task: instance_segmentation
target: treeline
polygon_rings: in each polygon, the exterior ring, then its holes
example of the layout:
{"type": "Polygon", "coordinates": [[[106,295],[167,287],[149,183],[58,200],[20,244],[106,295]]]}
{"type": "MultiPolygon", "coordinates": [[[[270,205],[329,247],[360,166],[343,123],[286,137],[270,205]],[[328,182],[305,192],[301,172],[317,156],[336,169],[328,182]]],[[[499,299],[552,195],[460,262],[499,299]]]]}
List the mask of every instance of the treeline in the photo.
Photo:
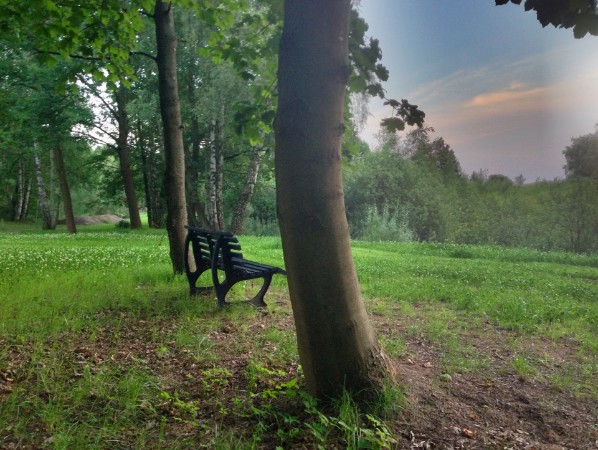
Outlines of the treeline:
{"type": "Polygon", "coordinates": [[[566,179],[525,184],[522,175],[514,181],[503,175],[489,175],[483,169],[468,176],[463,174],[454,153],[442,138],[432,139],[430,130],[413,131],[404,141],[390,136],[377,152],[364,152],[346,169],[346,208],[353,238],[372,240],[408,240],[531,247],[546,250],[564,250],[578,252],[596,252],[598,246],[598,132],[574,139],[564,152],[566,164],[566,179]]]}
{"type": "MultiPolygon", "coordinates": [[[[526,247],[544,250],[560,250],[590,253],[598,251],[598,131],[572,139],[572,144],[565,149],[565,175],[563,179],[543,180],[527,183],[522,175],[513,180],[501,174],[490,174],[484,169],[468,175],[463,172],[453,150],[442,138],[435,138],[431,128],[412,131],[403,138],[386,134],[381,145],[372,152],[364,142],[352,139],[346,147],[353,147],[353,153],[348,156],[344,171],[346,210],[352,238],[358,240],[444,242],[464,244],[483,244],[526,247]]],[[[273,192],[262,192],[249,221],[251,232],[276,233],[275,200],[273,192]]]]}

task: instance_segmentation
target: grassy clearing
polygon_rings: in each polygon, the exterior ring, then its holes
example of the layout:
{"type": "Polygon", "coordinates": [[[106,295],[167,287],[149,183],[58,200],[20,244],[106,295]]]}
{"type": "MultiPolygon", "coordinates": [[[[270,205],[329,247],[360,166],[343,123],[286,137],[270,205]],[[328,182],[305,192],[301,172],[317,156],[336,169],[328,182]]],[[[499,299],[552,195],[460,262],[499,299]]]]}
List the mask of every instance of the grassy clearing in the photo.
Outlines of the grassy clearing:
{"type": "MultiPolygon", "coordinates": [[[[268,312],[259,312],[238,301],[220,312],[212,298],[188,298],[185,278],[171,276],[166,237],[163,232],[120,230],[112,226],[85,227],[77,236],[33,231],[0,233],[0,447],[93,448],[275,448],[315,447],[382,448],[394,446],[403,438],[392,426],[394,417],[407,405],[405,388],[390,386],[375,415],[362,415],[348,397],[333,407],[322,411],[303,390],[285,278],[276,276],[267,297],[268,312]]],[[[407,364],[420,357],[425,371],[433,366],[435,381],[440,386],[461,375],[494,380],[510,373],[518,379],[544,383],[579,397],[598,400],[598,257],[503,248],[399,243],[354,243],[354,258],[368,306],[384,346],[392,357],[407,364]],[[558,350],[564,341],[574,353],[558,350]],[[414,353],[414,343],[424,346],[414,353]]],[[[242,237],[246,257],[282,266],[282,248],[277,238],[242,237]]],[[[234,298],[248,298],[257,287],[250,282],[235,289],[234,298]]]]}
{"type": "MultiPolygon", "coordinates": [[[[391,304],[397,301],[414,302],[435,302],[449,306],[455,313],[471,315],[474,320],[486,316],[502,328],[529,333],[539,333],[555,338],[569,336],[581,342],[586,349],[594,353],[598,352],[598,300],[598,256],[577,255],[557,252],[549,253],[535,250],[486,247],[400,243],[370,243],[354,243],[354,256],[365,296],[384,299],[391,304]]],[[[451,321],[451,317],[440,318],[441,322],[451,321]]]]}

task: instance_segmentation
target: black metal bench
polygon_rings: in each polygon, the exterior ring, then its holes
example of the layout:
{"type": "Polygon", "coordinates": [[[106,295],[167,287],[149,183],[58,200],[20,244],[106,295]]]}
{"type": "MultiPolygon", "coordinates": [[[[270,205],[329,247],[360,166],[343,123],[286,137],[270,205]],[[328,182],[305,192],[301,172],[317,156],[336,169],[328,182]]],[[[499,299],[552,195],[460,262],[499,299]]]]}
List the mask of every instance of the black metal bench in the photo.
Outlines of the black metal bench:
{"type": "Polygon", "coordinates": [[[255,306],[260,307],[265,307],[264,297],[269,287],[274,274],[286,275],[286,271],[280,268],[259,263],[244,259],[237,237],[229,232],[213,231],[190,226],[186,226],[188,231],[185,244],[185,263],[186,273],[190,287],[190,295],[195,295],[200,292],[216,289],[218,306],[222,307],[226,304],[225,297],[234,284],[241,281],[260,278],[264,280],[259,292],[249,302],[255,306]],[[198,279],[206,270],[211,270],[213,286],[196,286],[198,279]],[[225,278],[220,281],[218,271],[224,271],[225,278]],[[191,267],[191,262],[194,262],[195,268],[191,267]]]}

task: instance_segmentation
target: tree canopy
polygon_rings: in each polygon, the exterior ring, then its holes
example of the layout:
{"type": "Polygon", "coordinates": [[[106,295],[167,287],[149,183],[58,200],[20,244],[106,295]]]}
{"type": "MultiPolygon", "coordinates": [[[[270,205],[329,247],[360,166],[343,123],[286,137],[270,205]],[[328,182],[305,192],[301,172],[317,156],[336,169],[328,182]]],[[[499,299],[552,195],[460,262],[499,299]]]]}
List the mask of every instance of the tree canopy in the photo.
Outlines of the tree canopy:
{"type": "MultiPolygon", "coordinates": [[[[558,28],[573,28],[574,38],[583,38],[587,33],[598,37],[598,13],[596,0],[524,0],[524,6],[526,11],[535,11],[538,20],[543,26],[552,25],[558,28]]],[[[510,2],[518,5],[522,3],[522,0],[496,0],[496,5],[504,5],[510,2]]]]}
{"type": "Polygon", "coordinates": [[[598,123],[595,132],[577,137],[573,138],[571,144],[563,151],[566,161],[565,171],[568,176],[576,176],[592,178],[598,180],[598,123]]]}

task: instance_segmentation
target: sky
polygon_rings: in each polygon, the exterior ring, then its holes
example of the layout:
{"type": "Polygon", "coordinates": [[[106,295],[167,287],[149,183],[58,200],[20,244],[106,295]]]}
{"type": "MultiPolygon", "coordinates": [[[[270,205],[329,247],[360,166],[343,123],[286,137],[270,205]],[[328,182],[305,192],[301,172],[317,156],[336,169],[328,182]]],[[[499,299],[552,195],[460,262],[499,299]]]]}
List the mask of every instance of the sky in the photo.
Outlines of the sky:
{"type": "MultiPolygon", "coordinates": [[[[368,35],[379,40],[383,54],[382,63],[389,69],[390,75],[384,86],[388,98],[407,99],[426,113],[426,125],[435,128],[434,137],[442,137],[453,149],[465,174],[482,169],[490,174],[502,174],[513,178],[522,174],[528,182],[545,179],[563,178],[565,160],[562,152],[574,137],[594,132],[598,117],[598,37],[587,35],[582,39],[574,39],[572,29],[542,28],[533,12],[525,12],[522,5],[495,6],[494,0],[361,0],[359,11],[369,25],[368,35]]],[[[381,119],[390,115],[391,110],[377,98],[369,103],[370,116],[360,136],[375,148],[381,119]]]]}

